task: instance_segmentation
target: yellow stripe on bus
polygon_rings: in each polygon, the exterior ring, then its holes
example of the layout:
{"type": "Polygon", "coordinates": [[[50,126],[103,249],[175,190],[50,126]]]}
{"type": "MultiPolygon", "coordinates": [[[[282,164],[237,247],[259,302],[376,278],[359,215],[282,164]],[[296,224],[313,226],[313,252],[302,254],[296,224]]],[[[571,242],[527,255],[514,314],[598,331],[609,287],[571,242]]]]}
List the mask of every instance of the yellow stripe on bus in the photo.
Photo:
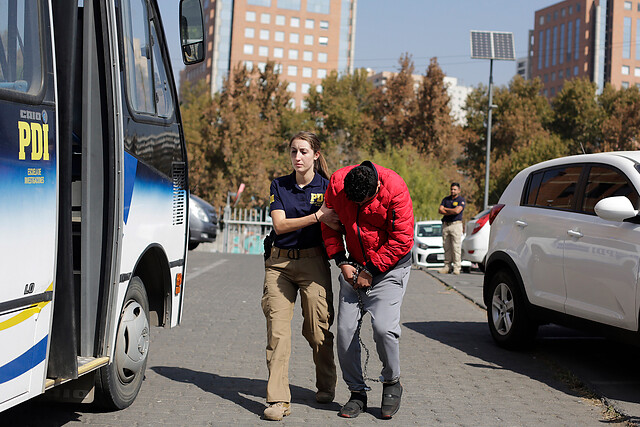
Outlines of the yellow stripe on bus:
{"type": "MultiPolygon", "coordinates": [[[[52,301],[43,301],[29,308],[22,311],[16,315],[0,323],[0,331],[7,329],[16,325],[26,320],[35,314],[39,313],[45,306],[52,301]]],[[[45,292],[53,290],[53,283],[52,283],[45,292]]]]}

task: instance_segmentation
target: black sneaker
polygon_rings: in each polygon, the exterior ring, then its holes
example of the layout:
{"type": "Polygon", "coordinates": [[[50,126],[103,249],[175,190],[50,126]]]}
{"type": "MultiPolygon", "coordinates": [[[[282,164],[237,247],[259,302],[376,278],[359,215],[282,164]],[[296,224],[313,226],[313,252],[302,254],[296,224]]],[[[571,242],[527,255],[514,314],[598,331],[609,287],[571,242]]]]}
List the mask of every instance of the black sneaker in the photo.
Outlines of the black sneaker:
{"type": "Polygon", "coordinates": [[[403,389],[400,383],[401,382],[397,382],[393,384],[383,384],[383,391],[381,409],[381,416],[385,419],[389,419],[396,414],[400,406],[402,393],[403,389]]]}
{"type": "Polygon", "coordinates": [[[354,418],[367,410],[367,397],[366,393],[356,392],[352,392],[350,399],[341,409],[338,414],[339,416],[347,418],[354,418]]]}

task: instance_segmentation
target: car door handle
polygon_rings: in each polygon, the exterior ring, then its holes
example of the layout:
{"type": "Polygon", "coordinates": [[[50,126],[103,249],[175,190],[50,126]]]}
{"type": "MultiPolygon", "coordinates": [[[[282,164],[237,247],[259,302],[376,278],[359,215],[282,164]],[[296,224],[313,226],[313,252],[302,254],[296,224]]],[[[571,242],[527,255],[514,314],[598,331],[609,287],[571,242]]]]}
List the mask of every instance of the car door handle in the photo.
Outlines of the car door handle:
{"type": "Polygon", "coordinates": [[[567,233],[572,237],[580,238],[584,236],[583,235],[581,232],[573,230],[568,230],[567,233]]]}
{"type": "Polygon", "coordinates": [[[525,222],[521,220],[517,220],[516,219],[515,224],[518,226],[522,228],[526,227],[527,226],[529,225],[525,222]]]}

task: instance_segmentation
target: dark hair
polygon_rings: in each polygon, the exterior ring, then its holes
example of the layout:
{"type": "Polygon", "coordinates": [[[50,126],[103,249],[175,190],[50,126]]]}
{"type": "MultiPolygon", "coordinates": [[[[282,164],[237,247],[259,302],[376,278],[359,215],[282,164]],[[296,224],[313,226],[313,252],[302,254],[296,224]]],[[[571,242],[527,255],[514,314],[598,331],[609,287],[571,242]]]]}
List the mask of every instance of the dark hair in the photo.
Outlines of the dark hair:
{"type": "Polygon", "coordinates": [[[459,188],[460,188],[460,184],[456,182],[452,182],[450,186],[450,187],[457,186],[459,188]]]}
{"type": "Polygon", "coordinates": [[[329,179],[329,173],[327,164],[325,159],[320,151],[320,141],[316,134],[312,132],[306,131],[301,131],[296,134],[290,139],[289,144],[290,148],[294,140],[298,139],[306,141],[310,144],[312,150],[319,153],[319,157],[314,162],[314,171],[317,172],[322,176],[327,179],[329,179]]]}
{"type": "Polygon", "coordinates": [[[377,177],[374,170],[367,166],[359,165],[350,170],[347,174],[344,180],[344,187],[345,193],[348,199],[356,203],[359,203],[374,195],[378,187],[377,177]]]}

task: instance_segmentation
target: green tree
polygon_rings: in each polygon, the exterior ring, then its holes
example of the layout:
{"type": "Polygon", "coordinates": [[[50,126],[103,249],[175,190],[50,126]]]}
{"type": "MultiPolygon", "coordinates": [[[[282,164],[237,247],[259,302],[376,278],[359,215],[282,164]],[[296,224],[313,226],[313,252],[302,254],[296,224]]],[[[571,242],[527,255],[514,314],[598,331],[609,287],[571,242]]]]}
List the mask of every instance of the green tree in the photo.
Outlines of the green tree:
{"type": "Polygon", "coordinates": [[[602,130],[602,125],[605,115],[604,109],[598,102],[596,94],[597,85],[585,78],[566,81],[562,89],[554,99],[552,103],[554,114],[550,126],[552,132],[565,140],[569,153],[578,154],[584,152],[590,153],[600,151],[603,139],[602,130]]]}
{"type": "Polygon", "coordinates": [[[640,92],[637,87],[633,87],[614,91],[610,88],[604,90],[601,96],[603,107],[608,116],[603,120],[602,125],[603,144],[602,151],[627,150],[636,150],[639,148],[640,128],[640,92]]]}

